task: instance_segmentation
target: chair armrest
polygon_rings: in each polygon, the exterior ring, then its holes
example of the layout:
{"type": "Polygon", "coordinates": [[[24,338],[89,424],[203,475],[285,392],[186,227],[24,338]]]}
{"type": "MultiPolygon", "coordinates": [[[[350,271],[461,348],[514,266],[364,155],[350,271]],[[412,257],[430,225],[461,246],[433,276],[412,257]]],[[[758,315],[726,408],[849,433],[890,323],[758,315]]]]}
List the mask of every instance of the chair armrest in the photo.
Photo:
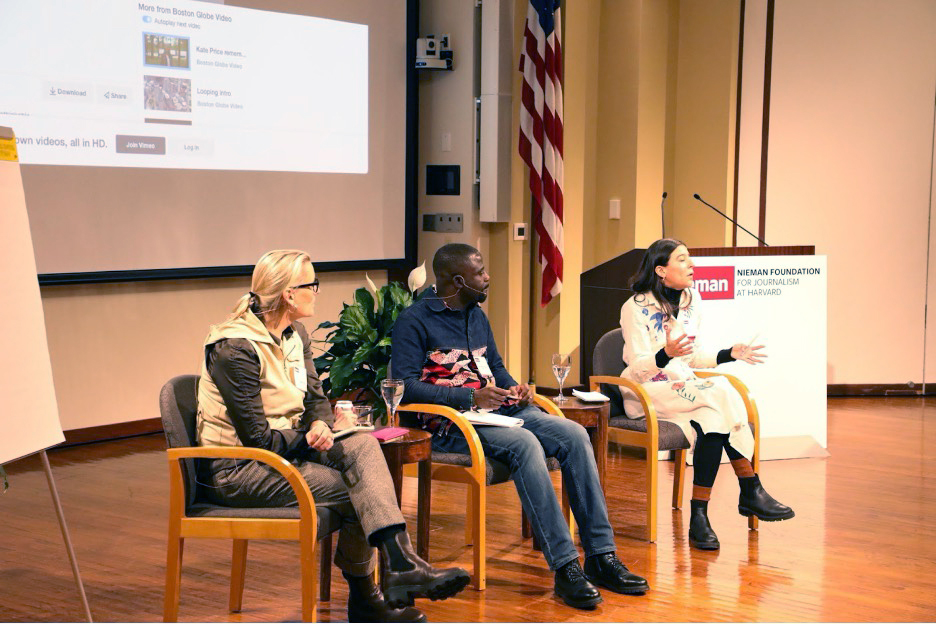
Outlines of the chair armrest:
{"type": "Polygon", "coordinates": [[[640,383],[635,382],[632,380],[617,376],[598,376],[594,375],[589,377],[589,386],[591,391],[598,392],[602,383],[611,385],[624,386],[632,390],[640,401],[649,424],[651,420],[655,423],[657,420],[656,412],[652,402],[640,383]]]}
{"type": "Polygon", "coordinates": [[[565,417],[561,410],[551,399],[539,394],[534,394],[533,399],[534,403],[549,414],[560,417],[565,417]]]}
{"type": "Polygon", "coordinates": [[[427,413],[442,416],[451,421],[463,434],[467,443],[471,460],[471,471],[478,482],[482,484],[486,482],[486,470],[484,454],[481,444],[474,427],[458,410],[447,406],[436,404],[405,404],[398,407],[396,411],[427,413]]]}
{"type": "Polygon", "coordinates": [[[173,492],[183,495],[180,461],[184,459],[216,458],[225,459],[243,459],[254,460],[269,465],[282,475],[289,483],[297,499],[302,520],[311,522],[314,536],[317,522],[314,499],[307,483],[297,468],[277,454],[264,449],[238,446],[202,446],[198,447],[175,447],[167,449],[172,487],[173,492]],[[177,479],[178,489],[174,486],[177,479]]]}
{"type": "Polygon", "coordinates": [[[726,378],[740,395],[744,403],[747,412],[748,422],[754,426],[755,438],[759,441],[759,413],[753,397],[744,383],[738,378],[729,374],[711,371],[695,371],[696,375],[701,378],[721,376],[726,378]]]}
{"type": "Polygon", "coordinates": [[[650,436],[651,440],[648,446],[651,448],[659,448],[659,431],[658,418],[654,407],[651,400],[643,388],[641,384],[625,378],[617,376],[593,375],[589,377],[589,386],[591,391],[599,392],[601,383],[627,387],[632,390],[640,402],[644,411],[647,424],[647,432],[650,436]]]}

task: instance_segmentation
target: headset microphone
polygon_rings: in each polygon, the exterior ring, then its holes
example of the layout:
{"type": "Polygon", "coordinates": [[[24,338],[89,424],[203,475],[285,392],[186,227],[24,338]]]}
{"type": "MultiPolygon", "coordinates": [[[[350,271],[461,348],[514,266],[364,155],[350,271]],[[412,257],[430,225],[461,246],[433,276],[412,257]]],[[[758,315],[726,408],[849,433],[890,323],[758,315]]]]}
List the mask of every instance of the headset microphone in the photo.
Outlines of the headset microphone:
{"type": "Polygon", "coordinates": [[[486,295],[486,291],[476,289],[468,285],[462,276],[456,276],[456,277],[461,279],[462,284],[461,285],[462,288],[466,288],[475,292],[482,295],[486,295]]]}

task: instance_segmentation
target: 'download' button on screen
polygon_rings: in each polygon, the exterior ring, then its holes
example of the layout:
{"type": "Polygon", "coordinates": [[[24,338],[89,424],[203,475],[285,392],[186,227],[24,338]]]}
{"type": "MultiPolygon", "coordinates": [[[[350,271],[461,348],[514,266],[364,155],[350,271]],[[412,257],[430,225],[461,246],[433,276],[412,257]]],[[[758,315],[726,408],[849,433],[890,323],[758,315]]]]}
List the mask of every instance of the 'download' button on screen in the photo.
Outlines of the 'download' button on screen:
{"type": "Polygon", "coordinates": [[[166,141],[165,137],[134,136],[126,135],[116,135],[116,153],[141,154],[165,155],[166,151],[166,141]]]}

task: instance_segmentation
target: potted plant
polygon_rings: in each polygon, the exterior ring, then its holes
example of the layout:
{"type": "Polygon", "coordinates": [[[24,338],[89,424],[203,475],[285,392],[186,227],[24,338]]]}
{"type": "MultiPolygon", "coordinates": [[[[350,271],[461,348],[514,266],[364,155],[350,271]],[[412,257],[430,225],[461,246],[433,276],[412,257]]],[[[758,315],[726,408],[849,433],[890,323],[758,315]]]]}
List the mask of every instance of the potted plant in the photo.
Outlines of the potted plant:
{"type": "Polygon", "coordinates": [[[398,282],[388,283],[378,290],[371,279],[365,275],[367,286],[356,289],[353,304],[344,303],[337,322],[327,321],[321,322],[312,334],[324,329],[330,331],[321,339],[314,339],[316,343],[332,345],[313,361],[322,380],[324,393],[331,399],[350,397],[353,401],[367,403],[374,408],[374,419],[386,424],[386,406],[381,396],[380,385],[387,376],[391,350],[391,337],[393,326],[401,311],[413,303],[415,291],[426,282],[425,262],[408,275],[408,289],[398,282]]]}

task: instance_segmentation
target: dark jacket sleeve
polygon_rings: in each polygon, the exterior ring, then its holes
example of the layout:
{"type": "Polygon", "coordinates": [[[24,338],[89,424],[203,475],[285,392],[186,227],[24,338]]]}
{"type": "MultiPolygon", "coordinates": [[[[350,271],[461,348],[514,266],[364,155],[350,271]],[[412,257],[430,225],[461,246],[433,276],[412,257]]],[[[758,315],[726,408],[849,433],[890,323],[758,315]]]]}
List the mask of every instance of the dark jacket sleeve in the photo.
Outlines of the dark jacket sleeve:
{"type": "Polygon", "coordinates": [[[234,338],[220,341],[206,348],[206,361],[209,374],[220,392],[228,413],[239,439],[244,446],[265,449],[287,457],[308,447],[302,432],[294,430],[275,430],[270,428],[264,413],[260,396],[260,363],[256,352],[247,340],[234,338]]]}
{"type": "Polygon", "coordinates": [[[717,364],[721,364],[729,362],[735,361],[735,359],[731,354],[732,347],[728,347],[730,348],[720,350],[717,355],[717,359],[716,360],[717,364]]]}
{"type": "Polygon", "coordinates": [[[321,420],[331,427],[334,425],[334,415],[332,407],[323,390],[323,385],[317,374],[314,363],[311,341],[305,328],[302,324],[297,322],[292,325],[299,335],[303,344],[305,366],[307,373],[307,390],[303,401],[304,407],[304,412],[301,418],[297,430],[308,431],[314,421],[321,420]]]}
{"type": "Polygon", "coordinates": [[[428,347],[428,339],[425,327],[420,323],[415,314],[410,313],[411,308],[401,313],[395,323],[392,335],[392,348],[390,369],[393,377],[404,381],[403,403],[429,403],[449,406],[461,411],[471,410],[471,389],[467,388],[441,386],[420,381],[428,347]]]}
{"type": "MultiPolygon", "coordinates": [[[[486,357],[497,386],[503,389],[508,389],[514,386],[518,385],[506,369],[497,347],[489,321],[486,317],[484,318],[487,331],[487,344],[486,357]]],[[[484,314],[480,310],[476,313],[484,314]]]]}

